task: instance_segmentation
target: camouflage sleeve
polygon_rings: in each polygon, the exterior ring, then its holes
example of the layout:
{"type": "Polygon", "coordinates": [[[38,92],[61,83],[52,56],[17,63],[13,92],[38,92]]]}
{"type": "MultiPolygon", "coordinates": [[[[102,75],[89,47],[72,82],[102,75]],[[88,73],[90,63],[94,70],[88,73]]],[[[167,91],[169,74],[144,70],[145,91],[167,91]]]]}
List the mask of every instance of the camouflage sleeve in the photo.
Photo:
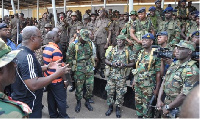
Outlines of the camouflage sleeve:
{"type": "Polygon", "coordinates": [[[154,27],[150,19],[149,27],[148,31],[149,29],[149,31],[154,30],[155,32],[154,27]]]}
{"type": "Polygon", "coordinates": [[[199,71],[197,67],[195,66],[197,65],[192,65],[194,66],[190,69],[192,70],[188,70],[187,68],[187,71],[185,75],[183,76],[182,74],[181,76],[183,80],[183,86],[181,92],[182,94],[187,95],[191,90],[193,88],[197,85],[199,84],[199,71]]]}
{"type": "Polygon", "coordinates": [[[72,60],[76,59],[75,58],[75,44],[73,43],[71,43],[68,48],[66,55],[66,57],[67,61],[66,59],[67,63],[69,63],[70,66],[72,66],[72,60]]]}
{"type": "Polygon", "coordinates": [[[160,58],[156,58],[155,61],[155,70],[156,72],[160,72],[161,63],[161,59],[160,58]]]}
{"type": "Polygon", "coordinates": [[[136,57],[135,59],[136,55],[135,52],[129,49],[129,61],[136,60],[136,57]]]}
{"type": "Polygon", "coordinates": [[[136,29],[137,24],[136,23],[135,20],[131,26],[131,29],[137,30],[136,29]]]}
{"type": "Polygon", "coordinates": [[[110,61],[112,56],[112,51],[110,51],[106,57],[106,59],[110,61]]]}

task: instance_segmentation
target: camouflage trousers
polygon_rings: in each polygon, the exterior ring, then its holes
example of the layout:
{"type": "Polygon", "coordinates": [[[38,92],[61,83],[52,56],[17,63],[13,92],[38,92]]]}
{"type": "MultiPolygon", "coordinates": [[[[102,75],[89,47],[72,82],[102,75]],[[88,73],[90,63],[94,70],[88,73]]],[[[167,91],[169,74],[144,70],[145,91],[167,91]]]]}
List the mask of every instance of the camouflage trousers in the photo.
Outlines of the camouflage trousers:
{"type": "Polygon", "coordinates": [[[126,83],[126,79],[119,79],[121,80],[115,79],[109,79],[108,77],[106,88],[105,86],[105,90],[107,91],[107,104],[109,105],[113,105],[114,103],[115,102],[115,105],[119,107],[121,107],[124,101],[124,95],[127,91],[126,83]],[[115,101],[114,101],[113,97],[114,99],[115,90],[116,92],[116,101],[115,101]]]}
{"type": "Polygon", "coordinates": [[[88,99],[92,97],[92,95],[94,84],[94,73],[92,72],[87,72],[89,73],[84,72],[76,71],[74,72],[75,86],[76,89],[75,96],[77,100],[81,100],[83,96],[83,88],[84,82],[86,87],[86,92],[84,96],[85,99],[88,99]]]}
{"type": "Polygon", "coordinates": [[[145,87],[140,87],[136,85],[135,86],[135,102],[136,112],[137,116],[143,116],[147,118],[151,116],[152,115],[151,111],[150,113],[146,113],[148,112],[148,103],[151,99],[153,92],[154,87],[147,87],[143,86],[145,87]]]}

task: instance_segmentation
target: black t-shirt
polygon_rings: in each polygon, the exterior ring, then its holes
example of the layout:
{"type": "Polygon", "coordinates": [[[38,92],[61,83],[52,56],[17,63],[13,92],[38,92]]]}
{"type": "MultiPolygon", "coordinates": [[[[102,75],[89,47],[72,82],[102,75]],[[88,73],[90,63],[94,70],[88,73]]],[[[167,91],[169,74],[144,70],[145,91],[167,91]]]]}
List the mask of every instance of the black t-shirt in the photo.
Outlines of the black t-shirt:
{"type": "Polygon", "coordinates": [[[31,92],[27,87],[24,82],[24,80],[30,79],[30,80],[36,77],[43,77],[42,72],[41,66],[35,56],[33,51],[32,51],[28,48],[24,46],[21,46],[23,47],[19,48],[23,50],[19,52],[16,58],[17,58],[17,68],[18,72],[16,75],[16,79],[15,83],[11,85],[12,87],[12,91],[13,91],[11,95],[12,99],[26,103],[33,111],[42,109],[42,103],[43,89],[36,90],[35,92],[31,92]]]}

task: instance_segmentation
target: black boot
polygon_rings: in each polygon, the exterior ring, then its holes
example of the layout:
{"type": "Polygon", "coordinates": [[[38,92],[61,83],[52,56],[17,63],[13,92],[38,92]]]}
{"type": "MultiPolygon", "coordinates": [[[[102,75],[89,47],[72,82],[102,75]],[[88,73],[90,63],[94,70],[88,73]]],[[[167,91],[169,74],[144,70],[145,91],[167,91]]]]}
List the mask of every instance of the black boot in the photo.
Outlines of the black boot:
{"type": "Polygon", "coordinates": [[[104,71],[105,70],[101,69],[100,76],[103,78],[105,78],[104,71]]]}
{"type": "Polygon", "coordinates": [[[87,101],[89,101],[89,103],[94,103],[94,102],[91,98],[87,101]]]}
{"type": "Polygon", "coordinates": [[[120,107],[116,106],[116,116],[117,118],[121,118],[121,114],[120,107]]]}
{"type": "Polygon", "coordinates": [[[72,82],[72,85],[70,89],[69,88],[69,92],[73,92],[75,89],[75,82],[72,82]]]}
{"type": "Polygon", "coordinates": [[[89,100],[86,100],[85,105],[86,107],[89,111],[93,111],[93,107],[90,105],[89,100]]]}
{"type": "Polygon", "coordinates": [[[75,108],[75,112],[79,113],[80,111],[81,105],[81,101],[79,100],[77,100],[77,104],[75,108]]]}
{"type": "Polygon", "coordinates": [[[138,118],[143,118],[143,116],[138,116],[138,118]]]}
{"type": "Polygon", "coordinates": [[[105,114],[106,116],[110,116],[110,115],[113,111],[113,105],[109,105],[109,109],[108,110],[105,114]]]}

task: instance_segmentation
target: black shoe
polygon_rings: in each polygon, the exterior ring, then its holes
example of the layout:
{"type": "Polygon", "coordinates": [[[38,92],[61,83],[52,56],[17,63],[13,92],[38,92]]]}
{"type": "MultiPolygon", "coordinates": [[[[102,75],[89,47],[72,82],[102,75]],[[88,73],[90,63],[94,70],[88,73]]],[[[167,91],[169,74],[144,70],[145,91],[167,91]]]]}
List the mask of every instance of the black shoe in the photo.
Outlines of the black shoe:
{"type": "Polygon", "coordinates": [[[117,118],[121,118],[121,114],[120,107],[116,106],[116,116],[117,118]]]}
{"type": "Polygon", "coordinates": [[[100,75],[102,78],[105,78],[104,72],[102,68],[101,70],[100,75]]]}
{"type": "Polygon", "coordinates": [[[81,101],[79,100],[77,100],[77,104],[75,108],[75,112],[79,113],[80,111],[81,105],[81,101]]]}
{"type": "Polygon", "coordinates": [[[86,108],[90,111],[93,111],[93,108],[90,104],[88,100],[85,102],[85,104],[86,108]]]}
{"type": "Polygon", "coordinates": [[[138,116],[138,118],[143,118],[143,116],[138,116]]]}
{"type": "Polygon", "coordinates": [[[69,88],[69,92],[73,92],[75,89],[75,82],[72,82],[72,85],[70,89],[69,88]]]}
{"type": "Polygon", "coordinates": [[[108,110],[105,114],[106,116],[110,116],[110,115],[113,111],[113,105],[109,105],[109,109],[108,110]]]}
{"type": "Polygon", "coordinates": [[[88,103],[93,103],[95,102],[91,99],[87,100],[90,102],[88,103]]]}
{"type": "Polygon", "coordinates": [[[66,103],[66,108],[70,108],[69,107],[66,103]]]}

